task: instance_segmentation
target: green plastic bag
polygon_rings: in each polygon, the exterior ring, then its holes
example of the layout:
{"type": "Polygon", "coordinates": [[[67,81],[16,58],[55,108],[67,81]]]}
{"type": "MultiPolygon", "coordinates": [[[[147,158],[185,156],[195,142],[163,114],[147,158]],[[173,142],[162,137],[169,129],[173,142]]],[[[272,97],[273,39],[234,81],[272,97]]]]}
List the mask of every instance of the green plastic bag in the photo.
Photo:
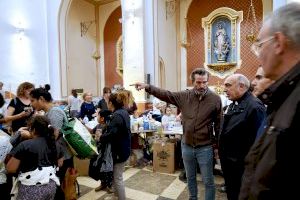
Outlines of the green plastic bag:
{"type": "Polygon", "coordinates": [[[98,154],[96,143],[92,136],[86,128],[78,119],[74,118],[69,121],[69,122],[65,123],[61,129],[61,133],[62,132],[65,139],[70,146],[73,151],[73,152],[78,158],[82,159],[86,158],[90,158],[95,155],[99,155],[98,154]]]}

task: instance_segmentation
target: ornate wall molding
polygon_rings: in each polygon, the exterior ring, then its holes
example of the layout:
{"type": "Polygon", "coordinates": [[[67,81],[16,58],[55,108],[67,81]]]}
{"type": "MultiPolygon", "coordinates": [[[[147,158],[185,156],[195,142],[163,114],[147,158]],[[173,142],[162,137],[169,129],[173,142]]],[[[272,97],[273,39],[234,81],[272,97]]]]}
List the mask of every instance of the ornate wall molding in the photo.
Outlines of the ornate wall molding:
{"type": "Polygon", "coordinates": [[[117,72],[119,76],[123,77],[123,45],[122,34],[117,41],[116,46],[116,57],[117,63],[116,72],[117,72]]]}
{"type": "Polygon", "coordinates": [[[240,68],[241,63],[240,54],[240,24],[243,19],[243,11],[236,11],[230,8],[223,7],[217,9],[213,11],[206,17],[202,19],[202,28],[204,28],[205,42],[205,61],[204,66],[211,74],[216,76],[220,78],[224,78],[229,75],[233,73],[240,68]]]}

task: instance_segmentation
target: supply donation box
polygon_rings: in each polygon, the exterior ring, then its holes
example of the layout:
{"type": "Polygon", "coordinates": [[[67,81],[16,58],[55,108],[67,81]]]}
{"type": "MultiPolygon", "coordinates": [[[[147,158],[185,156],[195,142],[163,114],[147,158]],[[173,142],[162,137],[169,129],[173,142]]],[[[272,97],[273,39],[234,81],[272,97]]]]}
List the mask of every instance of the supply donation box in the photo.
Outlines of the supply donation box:
{"type": "Polygon", "coordinates": [[[80,176],[88,176],[89,167],[90,161],[90,159],[80,159],[76,157],[74,157],[74,167],[77,171],[80,176]]]}
{"type": "Polygon", "coordinates": [[[170,173],[174,173],[175,169],[175,165],[174,167],[175,162],[175,158],[174,154],[175,150],[175,145],[174,143],[164,142],[155,142],[152,147],[153,149],[153,171],[156,172],[170,173]]]}

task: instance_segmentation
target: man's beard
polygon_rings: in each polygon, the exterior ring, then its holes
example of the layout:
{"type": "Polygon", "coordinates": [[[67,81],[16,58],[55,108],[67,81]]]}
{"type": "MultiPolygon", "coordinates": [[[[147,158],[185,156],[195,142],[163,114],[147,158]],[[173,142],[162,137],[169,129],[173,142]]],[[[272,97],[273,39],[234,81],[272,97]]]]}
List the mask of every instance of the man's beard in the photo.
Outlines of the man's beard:
{"type": "Polygon", "coordinates": [[[207,88],[201,88],[199,89],[195,89],[195,94],[200,97],[200,96],[204,96],[206,94],[207,90],[207,88]]]}

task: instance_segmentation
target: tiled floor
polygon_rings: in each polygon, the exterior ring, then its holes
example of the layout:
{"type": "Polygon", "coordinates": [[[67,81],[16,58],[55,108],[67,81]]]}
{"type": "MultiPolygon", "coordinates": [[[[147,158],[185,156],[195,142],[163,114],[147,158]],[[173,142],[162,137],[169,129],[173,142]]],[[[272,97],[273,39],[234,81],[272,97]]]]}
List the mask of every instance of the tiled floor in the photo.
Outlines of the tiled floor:
{"type": "MultiPolygon", "coordinates": [[[[185,183],[181,182],[178,178],[179,172],[173,174],[157,173],[151,172],[153,171],[146,167],[142,169],[134,168],[129,168],[124,172],[124,176],[126,195],[128,200],[170,200],[175,199],[180,200],[184,200],[188,199],[188,191],[185,183]]],[[[79,200],[105,200],[114,199],[114,194],[107,194],[105,191],[95,192],[94,188],[100,185],[99,183],[88,177],[78,177],[78,181],[80,185],[80,196],[79,200]]],[[[216,200],[225,200],[227,196],[223,193],[219,193],[218,189],[223,181],[222,177],[218,176],[215,176],[215,182],[217,187],[216,194],[216,200]]],[[[201,174],[198,177],[198,199],[204,199],[204,186],[201,180],[201,174]]]]}

